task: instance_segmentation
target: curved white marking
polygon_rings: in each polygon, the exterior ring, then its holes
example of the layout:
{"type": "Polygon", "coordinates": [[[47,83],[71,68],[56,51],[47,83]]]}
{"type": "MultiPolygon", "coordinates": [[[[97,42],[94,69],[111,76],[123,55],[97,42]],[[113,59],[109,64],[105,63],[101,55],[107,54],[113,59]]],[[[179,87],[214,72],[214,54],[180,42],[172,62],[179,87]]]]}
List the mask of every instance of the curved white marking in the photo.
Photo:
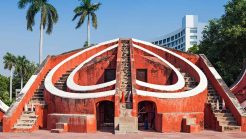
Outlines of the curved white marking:
{"type": "Polygon", "coordinates": [[[198,73],[200,81],[198,85],[194,88],[191,90],[186,91],[182,92],[174,93],[165,93],[153,92],[138,90],[136,90],[137,95],[148,96],[160,98],[184,98],[194,96],[202,92],[207,88],[207,84],[208,84],[206,76],[204,74],[198,67],[188,60],[177,54],[169,50],[159,46],[154,45],[150,43],[134,39],[132,39],[133,41],[138,42],[143,44],[148,45],[152,47],[166,52],[182,60],[188,64],[198,73]]]}
{"type": "Polygon", "coordinates": [[[173,69],[176,74],[178,78],[178,80],[175,84],[171,85],[161,85],[153,84],[145,82],[139,81],[141,80],[136,80],[136,82],[138,85],[154,89],[158,90],[167,91],[174,91],[182,89],[185,85],[185,81],[183,76],[182,75],[177,69],[176,67],[175,67],[170,63],[158,55],[144,48],[137,45],[133,44],[133,48],[134,47],[141,50],[154,56],[161,60],[161,61],[165,63],[172,69],[173,69]]]}
{"type": "Polygon", "coordinates": [[[84,53],[93,49],[109,43],[113,43],[114,42],[119,41],[119,39],[115,39],[113,40],[104,42],[89,48],[81,51],[67,58],[54,67],[49,73],[45,79],[44,85],[45,83],[45,89],[46,87],[47,91],[56,96],[62,97],[63,98],[78,99],[95,98],[110,96],[114,95],[116,91],[117,90],[112,90],[103,92],[95,93],[76,93],[68,92],[61,90],[57,89],[52,82],[52,78],[54,74],[62,65],[76,57],[84,53]]]}
{"type": "Polygon", "coordinates": [[[75,68],[69,76],[67,80],[67,87],[72,90],[77,91],[89,91],[98,89],[103,88],[116,84],[116,80],[115,80],[108,82],[100,84],[88,86],[82,86],[75,83],[74,80],[73,81],[75,75],[79,70],[81,68],[87,63],[96,57],[106,52],[118,47],[118,44],[117,44],[115,45],[114,45],[97,53],[89,58],[83,62],[77,67],[75,68]]]}

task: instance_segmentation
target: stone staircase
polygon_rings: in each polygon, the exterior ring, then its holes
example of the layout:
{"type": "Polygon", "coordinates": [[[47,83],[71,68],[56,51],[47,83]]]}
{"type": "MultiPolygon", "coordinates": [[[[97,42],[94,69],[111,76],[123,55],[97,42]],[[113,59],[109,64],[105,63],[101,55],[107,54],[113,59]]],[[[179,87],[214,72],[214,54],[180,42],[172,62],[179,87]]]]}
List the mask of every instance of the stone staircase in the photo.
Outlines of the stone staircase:
{"type": "MultiPolygon", "coordinates": [[[[121,65],[121,79],[122,81],[120,86],[120,90],[122,93],[121,97],[125,97],[120,99],[124,100],[123,101],[122,103],[126,102],[127,104],[131,103],[131,74],[130,57],[130,50],[129,43],[123,43],[122,49],[122,53],[121,60],[122,58],[121,65]]],[[[132,107],[127,107],[130,108],[132,107]]],[[[131,106],[130,104],[129,106],[131,106]]]]}
{"type": "Polygon", "coordinates": [[[34,111],[24,111],[21,116],[20,119],[18,119],[16,124],[15,124],[13,128],[15,131],[24,132],[25,132],[32,129],[36,122],[38,117],[38,115],[36,115],[34,111]]]}
{"type": "Polygon", "coordinates": [[[35,105],[45,105],[44,95],[43,92],[45,87],[44,86],[44,82],[46,75],[47,77],[48,71],[44,78],[41,82],[40,86],[36,90],[34,93],[34,94],[29,102],[25,107],[23,112],[22,113],[22,114],[13,127],[14,131],[21,132],[28,132],[32,130],[33,128],[37,128],[39,127],[35,127],[36,122],[38,118],[38,115],[35,114],[35,105]]]}
{"type": "Polygon", "coordinates": [[[210,104],[211,110],[213,113],[216,119],[216,130],[219,131],[223,132],[224,131],[240,131],[241,129],[240,125],[239,127],[235,119],[229,109],[225,107],[224,101],[222,99],[217,93],[211,84],[210,82],[208,85],[208,96],[207,103],[210,104]]]}
{"type": "Polygon", "coordinates": [[[74,69],[74,68],[68,71],[64,74],[62,76],[55,84],[55,87],[61,90],[66,91],[67,91],[67,87],[66,83],[67,79],[71,73],[74,69]]]}
{"type": "Polygon", "coordinates": [[[137,117],[133,117],[131,113],[132,111],[132,99],[131,76],[131,69],[130,52],[130,48],[129,41],[121,41],[123,42],[122,49],[122,53],[121,60],[122,58],[121,65],[121,82],[120,89],[121,95],[120,111],[120,115],[117,121],[118,127],[117,129],[116,127],[115,133],[118,134],[134,133],[138,132],[138,126],[137,117]]]}
{"type": "Polygon", "coordinates": [[[180,68],[176,68],[178,69],[178,72],[179,70],[184,78],[185,82],[184,92],[185,91],[187,91],[192,89],[197,86],[197,83],[194,78],[189,75],[189,73],[182,72],[180,68]]]}

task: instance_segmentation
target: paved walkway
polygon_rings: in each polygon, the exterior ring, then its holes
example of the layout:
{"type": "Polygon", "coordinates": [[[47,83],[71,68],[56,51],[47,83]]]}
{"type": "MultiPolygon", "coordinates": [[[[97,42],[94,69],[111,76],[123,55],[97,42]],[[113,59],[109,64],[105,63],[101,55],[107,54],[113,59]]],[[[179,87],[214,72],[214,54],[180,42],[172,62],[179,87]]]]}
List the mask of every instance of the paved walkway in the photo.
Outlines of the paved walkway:
{"type": "Polygon", "coordinates": [[[0,139],[84,139],[108,139],[112,138],[123,139],[167,139],[171,138],[178,139],[193,139],[191,138],[198,139],[232,139],[237,138],[246,139],[246,131],[245,133],[241,132],[228,133],[224,133],[206,130],[199,133],[192,134],[186,133],[166,133],[146,132],[140,132],[137,134],[117,135],[107,132],[100,132],[93,134],[72,133],[60,133],[62,134],[50,133],[49,131],[45,130],[41,130],[31,133],[0,133],[0,139]]]}

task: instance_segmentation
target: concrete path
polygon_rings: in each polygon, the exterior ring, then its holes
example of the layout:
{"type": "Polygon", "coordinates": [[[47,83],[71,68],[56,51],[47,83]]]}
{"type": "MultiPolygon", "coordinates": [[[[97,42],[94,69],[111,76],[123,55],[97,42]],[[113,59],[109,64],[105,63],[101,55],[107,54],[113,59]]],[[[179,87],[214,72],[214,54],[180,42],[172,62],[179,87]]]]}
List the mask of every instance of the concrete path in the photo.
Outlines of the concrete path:
{"type": "Polygon", "coordinates": [[[198,139],[233,139],[237,138],[246,139],[246,133],[240,132],[228,133],[224,133],[206,130],[199,133],[192,134],[186,133],[166,133],[146,132],[140,132],[137,134],[117,135],[107,132],[100,132],[93,134],[72,133],[64,133],[58,134],[54,133],[50,133],[50,131],[45,130],[41,130],[31,133],[0,133],[0,139],[84,139],[109,139],[113,138],[122,139],[167,139],[171,138],[178,139],[193,139],[191,138],[198,139]]]}

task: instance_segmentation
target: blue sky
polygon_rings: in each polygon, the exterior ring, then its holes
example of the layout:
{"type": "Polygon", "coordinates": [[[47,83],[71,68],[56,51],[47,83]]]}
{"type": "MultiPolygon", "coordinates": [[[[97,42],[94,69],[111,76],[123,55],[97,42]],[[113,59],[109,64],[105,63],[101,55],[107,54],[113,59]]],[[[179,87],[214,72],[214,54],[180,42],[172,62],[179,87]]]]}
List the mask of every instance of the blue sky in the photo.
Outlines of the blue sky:
{"type": "MultiPolygon", "coordinates": [[[[194,14],[199,16],[199,22],[208,22],[209,19],[218,18],[224,13],[224,6],[227,2],[227,0],[100,0],[102,4],[101,9],[97,12],[98,20],[98,29],[96,30],[92,29],[91,34],[91,39],[92,43],[96,43],[120,37],[127,38],[135,38],[143,40],[149,40],[170,32],[180,27],[182,18],[185,14],[194,14]]],[[[26,28],[26,18],[25,20],[26,10],[21,10],[17,8],[17,4],[18,0],[2,0],[0,3],[0,74],[9,75],[9,71],[3,69],[3,62],[2,57],[6,52],[10,52],[16,55],[25,55],[29,60],[38,62],[39,30],[38,31],[39,19],[39,14],[36,19],[36,25],[33,32],[27,31],[26,28]]],[[[86,39],[86,25],[83,25],[82,28],[75,30],[76,22],[72,22],[73,13],[73,9],[79,4],[78,0],[49,0],[57,9],[59,13],[59,23],[55,25],[52,35],[45,35],[44,40],[44,58],[48,55],[53,55],[82,47],[86,39]]],[[[99,0],[91,0],[94,2],[98,2],[99,0]]]]}

